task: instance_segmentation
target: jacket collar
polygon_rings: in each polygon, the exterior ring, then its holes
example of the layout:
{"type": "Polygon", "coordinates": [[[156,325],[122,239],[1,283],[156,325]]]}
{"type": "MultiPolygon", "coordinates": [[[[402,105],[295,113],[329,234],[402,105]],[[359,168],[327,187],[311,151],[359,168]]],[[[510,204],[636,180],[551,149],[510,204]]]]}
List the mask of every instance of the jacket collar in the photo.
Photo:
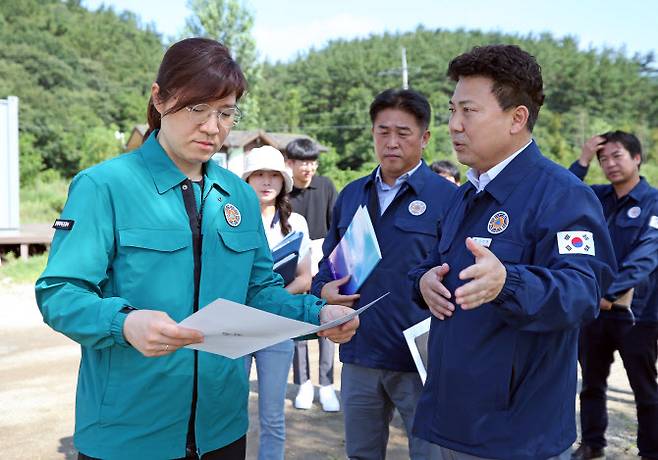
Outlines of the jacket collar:
{"type": "Polygon", "coordinates": [[[512,192],[517,185],[527,176],[529,170],[531,170],[538,161],[543,157],[534,140],[523,150],[486,186],[485,191],[489,193],[501,205],[512,192]]]}
{"type": "Polygon", "coordinates": [[[651,187],[643,176],[640,177],[640,182],[630,191],[628,195],[638,203],[644,198],[646,194],[650,192],[651,187]]]}
{"type": "MultiPolygon", "coordinates": [[[[650,192],[651,187],[643,176],[640,176],[640,181],[626,196],[639,203],[643,199],[646,194],[650,192]]],[[[618,199],[615,192],[614,188],[612,184],[606,184],[601,195],[606,198],[611,197],[615,200],[618,199]]]]}
{"type": "MultiPolygon", "coordinates": [[[[226,195],[230,195],[234,190],[234,186],[230,184],[229,175],[233,175],[229,171],[219,165],[214,161],[210,160],[205,165],[205,176],[209,184],[222,190],[226,195]]],[[[213,187],[207,187],[206,190],[209,191],[213,187]]]]}
{"type": "MultiPolygon", "coordinates": [[[[178,168],[169,157],[162,147],[157,139],[157,134],[159,130],[154,130],[139,149],[147,168],[151,174],[156,187],[159,193],[162,194],[184,181],[186,177],[178,168]]],[[[209,161],[205,163],[205,171],[204,178],[208,183],[204,189],[208,191],[212,188],[208,185],[216,186],[220,188],[230,195],[230,187],[226,178],[227,172],[213,161],[209,161]]]]}
{"type": "MultiPolygon", "coordinates": [[[[429,175],[435,174],[426,164],[424,160],[421,160],[421,164],[406,181],[406,183],[414,192],[417,196],[422,190],[429,175]]],[[[379,168],[379,166],[377,166],[368,177],[365,186],[372,186],[375,182],[379,168]]]]}

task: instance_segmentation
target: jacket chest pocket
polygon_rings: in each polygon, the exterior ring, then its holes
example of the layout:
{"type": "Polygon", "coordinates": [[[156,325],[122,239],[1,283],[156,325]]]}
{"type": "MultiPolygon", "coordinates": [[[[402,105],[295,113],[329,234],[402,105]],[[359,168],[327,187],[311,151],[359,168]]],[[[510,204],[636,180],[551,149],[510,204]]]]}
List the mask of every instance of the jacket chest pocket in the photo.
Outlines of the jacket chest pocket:
{"type": "Polygon", "coordinates": [[[615,225],[620,228],[624,232],[629,232],[636,233],[642,227],[644,219],[638,218],[630,218],[625,211],[616,217],[615,221],[615,225]]]}
{"type": "Polygon", "coordinates": [[[165,229],[161,230],[149,229],[119,229],[118,262],[135,272],[148,273],[156,269],[161,274],[169,266],[179,268],[191,255],[190,251],[185,250],[192,245],[192,238],[189,230],[177,230],[165,229]]]}
{"type": "Polygon", "coordinates": [[[113,266],[113,286],[115,294],[126,298],[136,306],[143,308],[172,309],[176,303],[172,299],[183,299],[192,280],[193,271],[192,238],[189,229],[182,230],[176,229],[125,229],[119,230],[117,250],[113,266]]]}
{"type": "Polygon", "coordinates": [[[639,236],[645,223],[642,218],[629,218],[625,212],[616,217],[614,227],[610,228],[610,232],[615,250],[616,254],[622,257],[625,257],[627,253],[631,251],[639,236]]]}
{"type": "Polygon", "coordinates": [[[395,220],[394,225],[400,230],[405,233],[409,232],[428,236],[433,238],[437,238],[437,228],[438,222],[418,219],[405,219],[399,218],[395,220]]]}
{"type": "Polygon", "coordinates": [[[224,291],[222,295],[239,289],[240,293],[233,297],[226,297],[233,299],[242,299],[250,282],[253,265],[260,262],[255,260],[257,249],[263,245],[263,239],[258,231],[245,231],[239,232],[218,230],[218,243],[215,247],[215,252],[205,259],[207,263],[206,267],[213,276],[230,275],[221,277],[225,280],[215,286],[215,287],[224,291]]]}
{"type": "Polygon", "coordinates": [[[523,256],[524,248],[521,243],[516,241],[498,238],[494,238],[489,248],[500,261],[504,263],[516,264],[521,262],[523,256]]]}
{"type": "Polygon", "coordinates": [[[226,257],[226,263],[232,264],[235,262],[246,263],[250,266],[255,254],[255,250],[262,245],[262,239],[257,231],[246,231],[240,232],[222,231],[218,231],[219,239],[219,247],[222,257],[226,257]]]}
{"type": "Polygon", "coordinates": [[[392,241],[386,241],[380,242],[380,245],[391,245],[395,248],[400,247],[401,242],[404,246],[403,253],[412,257],[416,263],[420,263],[429,253],[437,242],[437,228],[438,222],[429,220],[403,218],[399,218],[394,221],[394,225],[400,238],[393,238],[392,241]]]}

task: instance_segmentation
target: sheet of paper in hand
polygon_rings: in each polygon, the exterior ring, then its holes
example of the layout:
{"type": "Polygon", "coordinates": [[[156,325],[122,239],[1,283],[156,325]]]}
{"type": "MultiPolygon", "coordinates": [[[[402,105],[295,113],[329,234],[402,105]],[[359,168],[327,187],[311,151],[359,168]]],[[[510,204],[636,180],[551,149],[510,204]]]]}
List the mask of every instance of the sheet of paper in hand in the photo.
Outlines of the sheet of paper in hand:
{"type": "Polygon", "coordinates": [[[235,359],[290,338],[312,334],[343,324],[350,320],[355,316],[362,313],[388,294],[388,292],[359,309],[319,326],[291,319],[221,298],[212,302],[178,323],[182,326],[201,331],[204,335],[204,342],[185,346],[189,348],[214,353],[230,358],[235,359]]]}

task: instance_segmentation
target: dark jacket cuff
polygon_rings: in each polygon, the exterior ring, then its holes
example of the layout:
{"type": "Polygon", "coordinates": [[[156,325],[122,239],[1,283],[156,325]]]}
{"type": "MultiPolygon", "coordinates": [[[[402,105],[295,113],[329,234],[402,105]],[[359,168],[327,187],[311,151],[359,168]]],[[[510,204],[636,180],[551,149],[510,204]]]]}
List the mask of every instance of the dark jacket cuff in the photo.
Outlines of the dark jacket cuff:
{"type": "Polygon", "coordinates": [[[504,264],[507,273],[505,282],[501,291],[497,297],[491,302],[495,304],[500,305],[506,302],[510,299],[514,297],[516,292],[518,288],[521,284],[521,277],[518,268],[513,265],[504,264]]]}

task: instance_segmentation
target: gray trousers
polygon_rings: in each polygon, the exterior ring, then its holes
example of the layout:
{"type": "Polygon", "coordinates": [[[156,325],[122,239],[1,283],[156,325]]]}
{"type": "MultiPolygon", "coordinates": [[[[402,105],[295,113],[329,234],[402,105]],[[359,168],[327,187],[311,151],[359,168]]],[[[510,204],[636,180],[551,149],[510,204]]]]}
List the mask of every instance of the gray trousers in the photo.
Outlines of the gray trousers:
{"type": "MultiPolygon", "coordinates": [[[[462,453],[443,447],[431,443],[431,454],[430,459],[433,460],[494,460],[462,453]]],[[[545,460],[570,460],[571,454],[571,449],[569,448],[560,455],[551,457],[545,460]]]]}
{"type": "MultiPolygon", "coordinates": [[[[318,338],[319,346],[319,384],[322,386],[333,385],[334,381],[334,359],[335,343],[324,337],[318,338]]],[[[295,384],[301,384],[310,379],[310,372],[307,341],[296,341],[293,359],[293,380],[295,384]]]]}
{"type": "Polygon", "coordinates": [[[373,369],[352,364],[343,364],[341,378],[341,398],[345,422],[345,436],[347,457],[351,460],[381,460],[385,458],[389,432],[389,425],[393,417],[393,410],[397,409],[403,421],[408,438],[410,460],[429,460],[429,442],[411,435],[416,405],[422,389],[422,382],[417,372],[401,372],[378,369],[373,369]]]}

